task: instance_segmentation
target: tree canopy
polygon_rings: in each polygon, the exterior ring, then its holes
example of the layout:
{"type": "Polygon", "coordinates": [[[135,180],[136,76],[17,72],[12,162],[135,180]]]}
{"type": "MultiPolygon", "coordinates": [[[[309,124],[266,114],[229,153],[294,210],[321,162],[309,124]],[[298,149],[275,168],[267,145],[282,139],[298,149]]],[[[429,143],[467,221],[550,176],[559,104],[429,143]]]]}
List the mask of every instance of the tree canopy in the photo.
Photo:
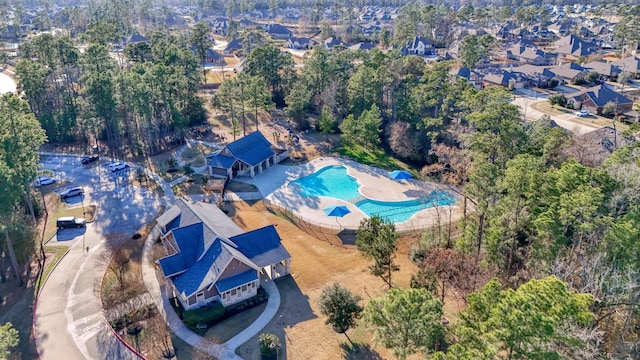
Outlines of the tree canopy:
{"type": "Polygon", "coordinates": [[[443,327],[441,323],[441,318],[443,313],[442,306],[439,300],[433,298],[427,289],[397,289],[393,288],[383,298],[371,300],[365,307],[364,315],[366,322],[372,326],[375,336],[375,340],[392,350],[399,359],[406,359],[407,356],[416,352],[433,350],[437,342],[443,334],[443,327]]]}

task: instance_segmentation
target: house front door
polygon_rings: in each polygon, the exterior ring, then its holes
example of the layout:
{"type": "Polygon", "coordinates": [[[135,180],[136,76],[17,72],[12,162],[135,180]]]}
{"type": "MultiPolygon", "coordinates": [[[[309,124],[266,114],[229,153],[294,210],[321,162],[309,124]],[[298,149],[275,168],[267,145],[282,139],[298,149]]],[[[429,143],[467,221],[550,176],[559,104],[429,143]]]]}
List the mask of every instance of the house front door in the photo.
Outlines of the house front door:
{"type": "Polygon", "coordinates": [[[196,294],[196,303],[199,303],[204,302],[205,296],[204,298],[204,293],[202,292],[196,294]]]}

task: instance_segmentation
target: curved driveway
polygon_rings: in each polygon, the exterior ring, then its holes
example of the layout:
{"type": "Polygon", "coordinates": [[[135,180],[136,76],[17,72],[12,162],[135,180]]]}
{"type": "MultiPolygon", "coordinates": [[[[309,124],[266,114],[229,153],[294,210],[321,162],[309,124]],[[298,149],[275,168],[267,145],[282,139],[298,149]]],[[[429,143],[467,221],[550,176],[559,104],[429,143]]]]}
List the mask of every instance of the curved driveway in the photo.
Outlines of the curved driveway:
{"type": "MultiPolygon", "coordinates": [[[[42,359],[62,359],[66,360],[83,359],[136,359],[135,355],[116,339],[104,322],[99,296],[101,277],[105,268],[99,260],[105,249],[106,239],[105,234],[118,233],[127,238],[156,215],[160,207],[160,202],[154,193],[129,185],[124,179],[108,172],[102,164],[89,168],[82,167],[77,156],[43,156],[43,168],[55,171],[57,178],[66,180],[85,189],[84,205],[96,204],[97,208],[95,221],[87,225],[86,230],[76,229],[64,229],[47,244],[69,246],[69,253],[62,259],[41,290],[34,316],[34,330],[37,347],[42,359]]],[[[83,206],[77,199],[72,206],[83,206]]]]}

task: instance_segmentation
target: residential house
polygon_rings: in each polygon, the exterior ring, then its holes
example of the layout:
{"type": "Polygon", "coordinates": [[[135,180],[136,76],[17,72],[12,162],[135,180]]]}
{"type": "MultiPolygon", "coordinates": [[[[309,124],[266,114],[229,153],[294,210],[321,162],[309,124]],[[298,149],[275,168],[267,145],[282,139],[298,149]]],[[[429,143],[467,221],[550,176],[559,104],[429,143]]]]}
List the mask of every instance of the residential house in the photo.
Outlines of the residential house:
{"type": "Polygon", "coordinates": [[[564,20],[566,21],[556,22],[548,26],[548,30],[552,32],[558,36],[566,36],[570,34],[573,27],[573,23],[568,20],[564,20]]]}
{"type": "Polygon", "coordinates": [[[332,50],[334,47],[339,46],[345,46],[346,48],[347,44],[343,42],[342,41],[342,40],[336,37],[330,37],[323,41],[325,48],[326,46],[327,50],[332,50]]]}
{"type": "Polygon", "coordinates": [[[453,73],[458,77],[463,78],[467,80],[472,84],[475,89],[479,90],[484,86],[483,75],[480,73],[467,67],[462,67],[453,73]]]}
{"type": "Polygon", "coordinates": [[[246,233],[228,217],[215,204],[179,199],[170,209],[157,218],[156,226],[160,230],[162,243],[168,255],[158,261],[168,286],[164,288],[169,298],[175,296],[186,310],[201,307],[217,300],[226,307],[255,296],[262,281],[269,281],[289,274],[291,257],[281,243],[281,238],[272,224],[246,233]]]}
{"type": "Polygon", "coordinates": [[[309,38],[305,37],[290,37],[287,41],[286,46],[291,49],[310,49],[315,45],[315,41],[309,38]]]}
{"type": "Polygon", "coordinates": [[[227,65],[223,55],[220,54],[214,50],[210,48],[207,49],[206,55],[204,59],[201,59],[199,55],[195,46],[190,46],[189,48],[194,54],[194,55],[198,61],[201,61],[203,66],[222,66],[227,65]]]}
{"type": "Polygon", "coordinates": [[[573,102],[574,109],[586,109],[593,113],[600,115],[604,106],[608,103],[614,103],[616,106],[616,111],[619,113],[624,113],[631,112],[633,108],[633,102],[632,100],[617,92],[605,84],[602,84],[577,92],[569,94],[567,96],[568,101],[573,102]]]}
{"type": "Polygon", "coordinates": [[[640,58],[634,57],[636,56],[631,56],[614,61],[612,64],[617,66],[622,72],[628,72],[633,74],[637,77],[640,76],[640,58]]]}
{"type": "Polygon", "coordinates": [[[272,166],[288,156],[286,151],[277,153],[272,145],[258,130],[226,145],[220,152],[208,157],[208,172],[210,176],[231,179],[237,176],[249,175],[253,177],[272,166]]]}
{"type": "Polygon", "coordinates": [[[239,50],[243,48],[243,46],[244,38],[237,38],[228,42],[228,43],[223,52],[226,55],[230,55],[239,50]]]}
{"type": "Polygon", "coordinates": [[[527,46],[517,44],[506,50],[506,57],[509,59],[518,61],[522,63],[528,64],[539,65],[545,65],[549,63],[549,60],[546,53],[539,49],[527,46]]]}
{"type": "Polygon", "coordinates": [[[547,67],[543,66],[539,66],[528,64],[524,65],[512,68],[511,71],[515,73],[519,73],[526,77],[530,79],[530,85],[544,88],[548,86],[550,80],[556,78],[560,83],[564,79],[560,78],[547,67]]]}
{"type": "Polygon", "coordinates": [[[215,19],[210,23],[210,27],[211,31],[215,34],[227,36],[228,26],[228,19],[224,17],[220,17],[215,19]]]}
{"type": "Polygon", "coordinates": [[[433,43],[427,39],[421,36],[417,36],[404,47],[400,49],[403,55],[435,55],[436,53],[435,47],[433,43]]]}
{"type": "Polygon", "coordinates": [[[575,80],[580,77],[584,76],[589,71],[581,66],[573,62],[569,62],[571,63],[566,63],[558,66],[550,67],[549,70],[555,74],[560,79],[566,82],[571,82],[575,80]]]}
{"type": "Polygon", "coordinates": [[[491,34],[497,39],[503,41],[509,41],[514,40],[516,36],[513,32],[513,31],[518,27],[513,24],[509,22],[499,27],[491,34]]]}
{"type": "Polygon", "coordinates": [[[371,42],[362,42],[355,44],[348,47],[350,50],[355,51],[361,50],[364,51],[369,51],[375,48],[376,48],[376,44],[371,42]]]}
{"type": "Polygon", "coordinates": [[[616,78],[621,72],[618,66],[612,64],[599,61],[594,61],[583,65],[584,68],[598,73],[602,76],[608,80],[612,80],[616,78]]]}
{"type": "Polygon", "coordinates": [[[273,24],[267,24],[264,28],[267,33],[274,39],[287,39],[293,36],[293,34],[291,30],[284,26],[276,23],[271,23],[273,24]]]}
{"type": "Polygon", "coordinates": [[[528,85],[528,80],[521,74],[503,70],[499,70],[498,72],[485,75],[483,79],[483,87],[492,86],[499,86],[508,87],[513,86],[513,88],[522,88],[528,85]]]}
{"type": "Polygon", "coordinates": [[[556,51],[561,59],[565,61],[572,61],[582,57],[586,57],[596,53],[599,49],[598,45],[592,42],[586,41],[577,36],[572,34],[556,41],[554,45],[558,47],[556,51]]]}

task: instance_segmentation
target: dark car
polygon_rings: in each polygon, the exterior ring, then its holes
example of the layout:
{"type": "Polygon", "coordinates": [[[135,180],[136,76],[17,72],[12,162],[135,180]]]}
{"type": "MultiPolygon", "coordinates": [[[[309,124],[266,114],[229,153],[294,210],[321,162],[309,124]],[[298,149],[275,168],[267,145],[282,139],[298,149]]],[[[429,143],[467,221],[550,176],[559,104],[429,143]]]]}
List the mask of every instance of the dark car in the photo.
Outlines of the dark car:
{"type": "Polygon", "coordinates": [[[60,195],[61,199],[65,199],[76,196],[84,194],[84,191],[82,187],[73,187],[60,192],[60,195]]]}
{"type": "Polygon", "coordinates": [[[61,217],[57,219],[57,228],[60,229],[69,228],[73,227],[78,228],[86,226],[86,219],[69,216],[67,217],[61,217]]]}
{"type": "Polygon", "coordinates": [[[89,156],[91,157],[86,157],[81,160],[81,162],[83,165],[87,165],[95,162],[99,160],[99,157],[97,156],[89,156]]]}

